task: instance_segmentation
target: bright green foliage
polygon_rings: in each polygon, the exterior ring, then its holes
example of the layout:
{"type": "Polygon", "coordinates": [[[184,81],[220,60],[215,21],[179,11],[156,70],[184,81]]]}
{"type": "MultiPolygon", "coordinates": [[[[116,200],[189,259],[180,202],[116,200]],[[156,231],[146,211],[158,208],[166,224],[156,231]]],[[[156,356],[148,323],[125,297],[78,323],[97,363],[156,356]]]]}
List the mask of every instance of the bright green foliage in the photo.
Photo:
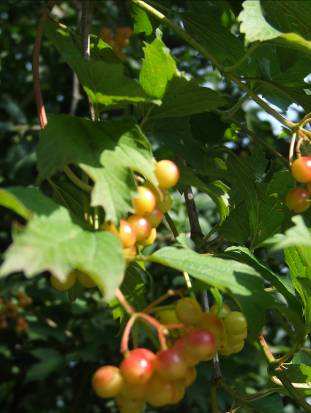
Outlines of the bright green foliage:
{"type": "Polygon", "coordinates": [[[166,90],[167,84],[176,74],[176,64],[162,40],[159,33],[156,38],[152,43],[148,44],[144,47],[144,59],[142,63],[139,80],[142,87],[147,94],[155,98],[162,98],[166,90]]]}
{"type": "Polygon", "coordinates": [[[135,184],[131,170],[135,171],[140,173],[153,183],[157,183],[153,170],[153,160],[149,144],[139,128],[129,121],[114,121],[105,123],[95,122],[80,118],[63,115],[50,116],[48,126],[41,132],[41,139],[38,146],[38,168],[41,179],[46,179],[69,164],[79,165],[84,172],[94,181],[94,188],[92,192],[92,206],[100,205],[104,207],[107,220],[117,221],[128,212],[132,210],[131,197],[135,190],[135,184]]]}
{"type": "MultiPolygon", "coordinates": [[[[1,268],[1,275],[4,276],[13,272],[22,271],[30,277],[44,271],[49,271],[61,280],[72,270],[77,269],[90,275],[108,300],[112,298],[115,290],[122,281],[124,270],[124,262],[120,244],[117,238],[107,232],[92,232],[85,230],[75,223],[66,209],[47,199],[43,194],[39,197],[37,193],[37,203],[49,206],[43,214],[39,208],[39,214],[34,210],[35,215],[29,222],[24,231],[15,233],[13,243],[6,253],[5,262],[1,268]]],[[[26,193],[26,204],[29,197],[26,189],[20,191],[12,189],[12,193],[18,194],[20,204],[23,205],[23,197],[26,193]]],[[[30,188],[31,194],[35,191],[30,188]]]]}
{"type": "Polygon", "coordinates": [[[133,18],[134,20],[134,32],[135,34],[144,33],[148,36],[152,33],[153,29],[153,28],[147,13],[140,8],[134,4],[131,9],[133,18]]]}

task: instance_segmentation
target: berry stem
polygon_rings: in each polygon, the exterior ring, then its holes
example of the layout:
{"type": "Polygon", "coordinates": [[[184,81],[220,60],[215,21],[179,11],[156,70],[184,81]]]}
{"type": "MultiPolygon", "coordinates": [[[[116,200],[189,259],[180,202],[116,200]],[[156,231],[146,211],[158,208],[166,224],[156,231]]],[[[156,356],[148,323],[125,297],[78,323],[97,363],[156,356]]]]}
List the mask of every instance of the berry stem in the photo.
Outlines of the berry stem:
{"type": "Polygon", "coordinates": [[[130,305],[122,292],[118,287],[115,292],[115,295],[118,300],[123,307],[130,315],[134,315],[135,313],[135,309],[130,305]]]}
{"type": "Polygon", "coordinates": [[[48,16],[50,11],[53,7],[55,2],[54,0],[50,0],[47,5],[43,10],[42,14],[40,18],[39,23],[37,28],[35,42],[33,52],[33,72],[34,92],[37,109],[40,128],[42,129],[46,126],[47,122],[47,118],[44,104],[41,90],[40,77],[40,68],[39,70],[40,62],[40,54],[44,24],[48,16]]]}
{"type": "Polygon", "coordinates": [[[168,333],[168,328],[157,321],[156,319],[149,315],[141,312],[136,313],[132,314],[124,330],[123,335],[121,341],[121,349],[120,349],[122,353],[127,353],[129,350],[128,344],[132,328],[138,318],[139,318],[145,321],[157,330],[159,340],[161,349],[163,350],[167,349],[167,345],[165,337],[168,333]]]}
{"type": "Polygon", "coordinates": [[[171,297],[176,296],[182,296],[184,289],[180,288],[182,289],[174,290],[170,289],[164,294],[155,300],[146,307],[143,311],[143,313],[149,314],[148,313],[152,312],[153,309],[164,301],[171,297]]]}

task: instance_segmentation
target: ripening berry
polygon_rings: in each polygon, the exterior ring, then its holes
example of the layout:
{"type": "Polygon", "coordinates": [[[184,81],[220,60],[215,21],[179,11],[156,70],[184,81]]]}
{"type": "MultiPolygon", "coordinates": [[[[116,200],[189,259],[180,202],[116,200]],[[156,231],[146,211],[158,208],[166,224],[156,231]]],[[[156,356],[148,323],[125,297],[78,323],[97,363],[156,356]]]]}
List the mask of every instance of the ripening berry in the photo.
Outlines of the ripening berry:
{"type": "Polygon", "coordinates": [[[227,336],[228,343],[230,343],[230,345],[234,345],[233,346],[239,343],[240,343],[246,339],[247,335],[247,330],[244,331],[244,332],[240,334],[228,335],[227,336]]]}
{"type": "Polygon", "coordinates": [[[156,199],[152,191],[148,188],[144,186],[138,186],[137,191],[132,200],[133,205],[135,214],[144,216],[142,215],[150,214],[154,209],[156,205],[156,199]]]}
{"type": "Polygon", "coordinates": [[[237,311],[232,311],[225,317],[224,322],[225,328],[229,336],[231,335],[235,335],[240,334],[247,332],[247,322],[244,316],[241,312],[237,311]]]}
{"type": "Polygon", "coordinates": [[[193,326],[198,325],[201,321],[203,314],[201,307],[195,298],[189,297],[185,297],[177,301],[175,310],[178,318],[182,323],[188,326],[193,326]]]}
{"type": "Polygon", "coordinates": [[[119,409],[120,413],[142,413],[145,404],[144,401],[127,398],[121,396],[116,399],[116,403],[119,409]]]}
{"type": "Polygon", "coordinates": [[[124,248],[123,251],[123,255],[127,263],[128,263],[134,260],[137,254],[137,250],[136,246],[133,246],[129,248],[124,248]]]}
{"type": "Polygon", "coordinates": [[[200,360],[200,358],[192,352],[190,347],[189,349],[187,345],[186,344],[186,336],[184,336],[175,341],[174,348],[178,350],[183,357],[186,363],[189,367],[192,367],[198,364],[200,360]]]}
{"type": "Polygon", "coordinates": [[[197,373],[195,367],[188,366],[187,371],[184,379],[187,387],[191,386],[195,381],[197,377],[197,373]]]}
{"type": "Polygon", "coordinates": [[[224,325],[223,321],[219,318],[217,317],[215,313],[210,312],[208,313],[204,313],[201,320],[200,324],[200,328],[201,328],[212,333],[217,341],[217,342],[221,341],[224,335],[224,325]]]}
{"type": "Polygon", "coordinates": [[[174,397],[174,393],[175,391],[174,386],[174,382],[164,379],[156,374],[155,373],[149,382],[148,382],[147,386],[146,399],[149,404],[154,407],[161,407],[171,403],[174,397]]]}
{"type": "Polygon", "coordinates": [[[119,231],[114,224],[110,222],[105,223],[104,228],[107,231],[113,234],[119,238],[124,248],[130,248],[135,245],[136,241],[136,234],[134,228],[125,220],[120,220],[120,222],[119,231]]]}
{"type": "Polygon", "coordinates": [[[146,389],[147,384],[134,384],[124,381],[124,384],[120,393],[120,397],[128,399],[137,400],[143,400],[145,399],[146,389]]]}
{"type": "Polygon", "coordinates": [[[184,377],[187,371],[187,366],[186,362],[181,353],[174,347],[169,349],[160,351],[157,355],[156,361],[155,362],[155,366],[156,370],[160,376],[168,380],[175,380],[180,379],[184,377]]]}
{"type": "Polygon", "coordinates": [[[197,329],[189,332],[185,337],[185,345],[188,351],[193,353],[194,356],[201,360],[210,360],[216,352],[216,341],[213,334],[207,331],[199,329],[197,329]]]}
{"type": "Polygon", "coordinates": [[[136,234],[136,238],[138,242],[142,241],[146,239],[150,236],[151,232],[151,226],[147,219],[143,217],[136,215],[132,215],[128,218],[128,222],[130,223],[134,230],[136,234]]]}
{"type": "Polygon", "coordinates": [[[306,183],[311,182],[311,156],[302,156],[293,161],[293,162],[291,166],[291,170],[292,174],[296,181],[303,183],[306,183]]]}
{"type": "Polygon", "coordinates": [[[173,393],[172,398],[170,402],[170,404],[177,404],[181,402],[185,395],[186,385],[185,380],[175,380],[177,381],[173,381],[173,393]]]}
{"type": "Polygon", "coordinates": [[[179,179],[180,174],[178,168],[176,164],[169,160],[164,160],[157,162],[155,169],[155,174],[157,178],[159,185],[160,189],[168,189],[176,185],[179,179]]]}
{"type": "Polygon", "coordinates": [[[157,232],[155,228],[153,228],[152,227],[151,232],[148,238],[142,241],[141,242],[140,244],[144,246],[148,246],[153,244],[155,241],[157,236],[157,232]]]}
{"type": "Polygon", "coordinates": [[[82,272],[78,272],[77,274],[78,280],[81,285],[86,288],[91,288],[96,287],[96,284],[90,276],[82,272]]]}
{"type": "Polygon", "coordinates": [[[106,398],[114,397],[118,395],[121,391],[124,384],[124,381],[119,368],[118,367],[107,365],[109,366],[104,366],[98,369],[94,374],[92,380],[92,385],[95,392],[99,397],[106,398]]]}
{"type": "Polygon", "coordinates": [[[158,208],[155,208],[147,217],[148,220],[151,226],[155,228],[162,222],[164,215],[162,211],[158,208]]]}
{"type": "Polygon", "coordinates": [[[179,319],[177,317],[175,310],[175,308],[167,307],[168,308],[164,307],[156,310],[156,316],[160,323],[165,325],[168,324],[176,324],[180,323],[179,319]]]}
{"type": "Polygon", "coordinates": [[[224,303],[221,308],[219,312],[218,314],[218,312],[217,305],[215,304],[212,305],[210,309],[211,314],[212,313],[215,313],[219,318],[223,318],[228,315],[231,311],[231,309],[228,305],[224,303]]]}
{"type": "Polygon", "coordinates": [[[296,213],[301,213],[305,211],[309,208],[310,204],[310,193],[306,190],[302,188],[294,188],[289,191],[286,196],[285,201],[286,204],[288,208],[296,213]]]}
{"type": "Polygon", "coordinates": [[[56,276],[52,275],[51,274],[50,281],[51,285],[57,290],[61,292],[63,292],[69,290],[76,282],[77,277],[75,271],[73,271],[66,275],[66,279],[62,281],[57,278],[56,276]]]}
{"type": "Polygon", "coordinates": [[[120,366],[121,371],[124,378],[127,382],[134,384],[143,384],[147,382],[150,378],[154,370],[154,365],[156,357],[154,353],[146,349],[142,348],[136,348],[128,353],[128,354],[123,360],[120,366]]]}

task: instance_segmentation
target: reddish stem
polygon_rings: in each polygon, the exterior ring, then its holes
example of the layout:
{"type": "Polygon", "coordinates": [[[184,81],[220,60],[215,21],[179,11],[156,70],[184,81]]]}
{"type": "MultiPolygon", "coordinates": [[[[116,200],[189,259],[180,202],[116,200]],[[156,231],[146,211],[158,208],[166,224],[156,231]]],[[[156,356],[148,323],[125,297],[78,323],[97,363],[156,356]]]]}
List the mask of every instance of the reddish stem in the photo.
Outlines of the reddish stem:
{"type": "Polygon", "coordinates": [[[54,6],[55,1],[49,1],[47,6],[45,7],[43,11],[37,28],[35,42],[33,52],[33,71],[34,91],[35,99],[37,107],[38,117],[40,126],[43,130],[47,123],[47,118],[41,90],[39,65],[41,47],[44,22],[45,22],[48,16],[50,9],[54,6]]]}
{"type": "Polygon", "coordinates": [[[135,309],[130,305],[124,295],[118,287],[115,292],[115,295],[118,300],[123,307],[127,312],[127,313],[131,314],[131,315],[135,313],[135,309]]]}
{"type": "Polygon", "coordinates": [[[184,289],[175,290],[171,290],[171,289],[147,306],[143,311],[145,313],[149,313],[158,305],[167,299],[174,296],[182,296],[182,294],[184,291],[184,289]]]}
{"type": "Polygon", "coordinates": [[[151,316],[144,313],[134,313],[129,320],[124,330],[121,342],[121,352],[124,353],[128,352],[129,350],[128,344],[131,331],[134,324],[137,319],[140,318],[145,321],[157,330],[160,346],[162,350],[166,349],[167,347],[165,336],[168,332],[167,328],[151,316]]]}
{"type": "Polygon", "coordinates": [[[275,360],[275,358],[270,348],[263,335],[261,333],[258,338],[260,344],[269,363],[273,363],[275,360]]]}

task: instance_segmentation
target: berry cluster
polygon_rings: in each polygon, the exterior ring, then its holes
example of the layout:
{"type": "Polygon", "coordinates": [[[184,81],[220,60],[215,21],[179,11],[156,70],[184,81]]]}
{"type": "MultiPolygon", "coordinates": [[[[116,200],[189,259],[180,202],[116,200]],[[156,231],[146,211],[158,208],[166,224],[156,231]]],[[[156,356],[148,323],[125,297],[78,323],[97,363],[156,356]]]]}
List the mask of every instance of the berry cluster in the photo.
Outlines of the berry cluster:
{"type": "Polygon", "coordinates": [[[247,333],[247,326],[246,321],[242,313],[230,310],[228,306],[224,306],[220,314],[216,314],[216,307],[212,307],[210,312],[203,312],[198,302],[193,298],[180,298],[174,308],[164,311],[155,309],[158,318],[161,322],[169,320],[170,324],[180,328],[180,333],[175,340],[171,340],[169,347],[166,346],[156,353],[144,348],[138,348],[125,352],[125,356],[119,367],[109,365],[101,367],[94,374],[92,383],[95,393],[100,397],[106,398],[115,397],[121,413],[138,413],[142,411],[146,402],[154,407],[161,407],[167,405],[179,403],[183,398],[187,387],[191,385],[196,379],[196,371],[195,367],[199,362],[211,360],[218,350],[222,355],[228,355],[242,350],[247,333]]]}
{"type": "Polygon", "coordinates": [[[17,296],[9,300],[4,300],[6,299],[0,297],[0,330],[3,330],[9,327],[10,322],[15,323],[15,329],[17,333],[21,333],[28,330],[28,323],[26,319],[23,315],[24,309],[32,304],[32,300],[27,294],[20,290],[17,295],[17,296]]]}
{"type": "Polygon", "coordinates": [[[287,193],[285,201],[288,208],[296,213],[301,213],[305,211],[309,208],[310,204],[311,184],[311,156],[301,156],[294,160],[291,166],[291,171],[293,176],[297,182],[301,183],[306,184],[306,188],[299,187],[292,189],[287,193]]]}
{"type": "Polygon", "coordinates": [[[123,246],[125,258],[129,261],[135,257],[137,252],[137,246],[147,246],[153,244],[157,235],[156,227],[161,223],[165,213],[172,207],[172,200],[167,190],[176,185],[179,179],[179,169],[171,160],[163,160],[158,162],[155,167],[155,174],[159,184],[159,188],[155,188],[151,184],[147,182],[143,185],[138,186],[137,191],[132,200],[134,214],[125,219],[121,219],[118,230],[113,223],[105,223],[104,229],[118,236],[123,246]]]}

